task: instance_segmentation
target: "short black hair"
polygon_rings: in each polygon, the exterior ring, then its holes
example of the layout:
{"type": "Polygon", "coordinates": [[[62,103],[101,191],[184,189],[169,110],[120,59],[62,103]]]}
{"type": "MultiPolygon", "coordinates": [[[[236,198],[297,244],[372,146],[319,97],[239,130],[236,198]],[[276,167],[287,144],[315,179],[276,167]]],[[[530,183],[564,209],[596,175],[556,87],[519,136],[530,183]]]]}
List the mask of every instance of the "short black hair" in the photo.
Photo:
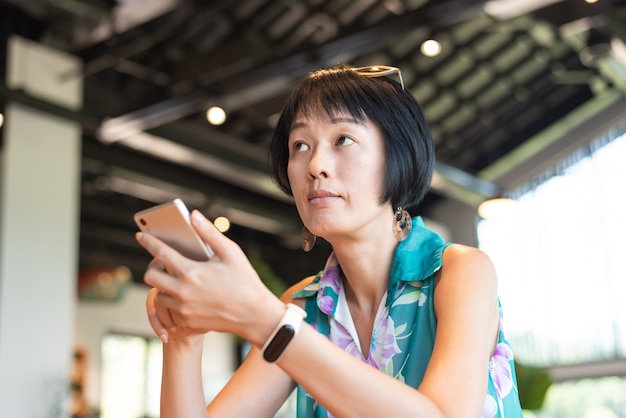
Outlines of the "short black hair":
{"type": "Polygon", "coordinates": [[[394,208],[401,207],[413,214],[428,191],[435,163],[435,153],[430,131],[421,108],[413,96],[397,82],[389,77],[368,77],[360,75],[347,66],[340,66],[318,70],[310,74],[295,87],[287,101],[277,124],[270,147],[269,155],[274,177],[280,188],[288,194],[292,194],[287,173],[289,154],[288,145],[289,133],[297,115],[301,112],[307,115],[324,110],[330,117],[339,113],[347,113],[360,122],[368,119],[379,127],[383,135],[386,155],[386,167],[381,204],[390,201],[394,208]]]}

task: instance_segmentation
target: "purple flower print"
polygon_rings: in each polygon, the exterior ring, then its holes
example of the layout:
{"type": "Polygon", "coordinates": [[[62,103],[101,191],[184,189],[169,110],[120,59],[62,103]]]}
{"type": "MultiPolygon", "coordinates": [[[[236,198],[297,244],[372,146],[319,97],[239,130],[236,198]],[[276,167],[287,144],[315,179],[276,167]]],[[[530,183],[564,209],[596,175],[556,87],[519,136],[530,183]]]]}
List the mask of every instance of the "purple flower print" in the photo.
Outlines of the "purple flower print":
{"type": "Polygon", "coordinates": [[[499,343],[496,347],[494,354],[489,363],[489,373],[491,374],[496,390],[498,396],[501,400],[508,395],[513,386],[513,381],[510,360],[513,360],[513,355],[512,351],[508,345],[504,343],[499,343]]]}
{"type": "Polygon", "coordinates": [[[328,267],[324,273],[321,281],[321,285],[325,288],[332,290],[335,294],[339,294],[340,281],[341,283],[339,269],[338,265],[333,265],[328,267]]]}
{"type": "Polygon", "coordinates": [[[340,286],[340,281],[339,268],[336,260],[333,255],[326,264],[326,269],[320,281],[320,290],[318,293],[318,298],[317,303],[320,310],[327,315],[332,315],[335,305],[340,286]]]}
{"type": "Polygon", "coordinates": [[[335,301],[334,301],[333,297],[329,296],[321,296],[321,294],[318,298],[317,303],[319,308],[323,313],[330,316],[333,310],[335,301]]]}
{"type": "Polygon", "coordinates": [[[330,325],[330,338],[333,344],[337,346],[354,357],[362,361],[364,360],[363,356],[352,337],[349,333],[344,326],[343,326],[337,321],[331,318],[330,325]]]}
{"type": "Polygon", "coordinates": [[[380,370],[384,369],[389,360],[401,351],[396,341],[395,325],[393,319],[387,315],[383,315],[382,318],[375,328],[371,344],[370,363],[378,369],[380,370]]]}

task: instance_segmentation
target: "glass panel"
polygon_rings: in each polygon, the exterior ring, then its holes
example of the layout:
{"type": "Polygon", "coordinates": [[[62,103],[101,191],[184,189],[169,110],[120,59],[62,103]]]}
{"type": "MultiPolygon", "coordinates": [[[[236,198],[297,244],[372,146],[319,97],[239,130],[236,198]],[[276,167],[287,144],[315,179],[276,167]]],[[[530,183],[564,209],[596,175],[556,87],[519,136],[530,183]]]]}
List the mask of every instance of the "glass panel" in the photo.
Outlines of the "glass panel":
{"type": "Polygon", "coordinates": [[[158,339],[148,339],[148,352],[146,366],[146,403],[145,407],[147,416],[152,417],[158,417],[160,412],[160,396],[162,365],[162,342],[158,339]]]}
{"type": "Polygon", "coordinates": [[[540,366],[574,363],[626,357],[626,305],[619,300],[626,292],[622,262],[626,229],[626,186],[626,136],[621,136],[594,152],[580,153],[570,159],[558,174],[534,186],[519,196],[516,210],[499,219],[480,221],[478,225],[479,246],[493,258],[499,277],[499,288],[504,310],[504,327],[520,362],[540,366]]]}
{"type": "Polygon", "coordinates": [[[136,418],[144,416],[144,406],[145,368],[147,352],[145,338],[120,335],[108,335],[103,338],[102,345],[102,371],[101,418],[136,418]]]}

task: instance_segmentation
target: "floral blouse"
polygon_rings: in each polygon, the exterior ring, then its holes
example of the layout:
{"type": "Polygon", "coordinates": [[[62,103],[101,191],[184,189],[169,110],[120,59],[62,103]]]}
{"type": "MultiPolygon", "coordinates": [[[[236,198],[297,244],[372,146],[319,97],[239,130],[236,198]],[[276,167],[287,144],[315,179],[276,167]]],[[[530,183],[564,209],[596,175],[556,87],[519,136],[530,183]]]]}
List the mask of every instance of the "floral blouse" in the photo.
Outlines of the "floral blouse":
{"type": "MultiPolygon", "coordinates": [[[[361,351],[357,332],[350,314],[340,278],[339,266],[333,253],[329,258],[325,267],[308,286],[292,296],[306,299],[307,322],[352,356],[415,388],[421,383],[433,350],[437,324],[433,301],[434,273],[441,268],[443,252],[449,245],[438,235],[425,227],[422,218],[413,218],[413,230],[407,239],[399,243],[392,266],[388,290],[379,307],[375,321],[369,354],[366,359],[361,351]]],[[[522,410],[519,403],[512,351],[503,334],[501,319],[497,345],[488,365],[488,388],[481,417],[487,418],[498,417],[517,418],[522,417],[522,410]]],[[[302,387],[298,385],[297,404],[297,418],[332,418],[331,414],[307,394],[302,387]]]]}

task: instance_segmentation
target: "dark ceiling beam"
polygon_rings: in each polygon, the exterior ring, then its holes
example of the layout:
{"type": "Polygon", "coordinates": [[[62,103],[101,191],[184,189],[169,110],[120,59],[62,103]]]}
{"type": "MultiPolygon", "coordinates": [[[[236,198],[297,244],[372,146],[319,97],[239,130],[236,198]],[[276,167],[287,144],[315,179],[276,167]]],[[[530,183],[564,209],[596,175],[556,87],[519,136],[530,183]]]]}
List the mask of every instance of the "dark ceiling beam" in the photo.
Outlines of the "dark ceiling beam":
{"type": "Polygon", "coordinates": [[[405,32],[414,30],[421,26],[430,27],[444,27],[466,19],[482,11],[483,1],[469,1],[451,0],[435,2],[401,16],[386,20],[365,30],[348,34],[311,49],[290,55],[289,57],[236,74],[220,83],[220,90],[229,92],[218,96],[210,94],[208,87],[158,103],[139,110],[104,121],[98,133],[99,137],[105,142],[113,142],[136,133],[171,122],[204,110],[209,103],[227,103],[231,111],[242,106],[261,101],[282,91],[287,92],[292,88],[293,81],[321,65],[331,65],[339,58],[346,62],[359,56],[377,51],[395,41],[396,37],[405,32]]]}
{"type": "Polygon", "coordinates": [[[152,134],[166,138],[176,138],[177,143],[197,149],[202,152],[210,154],[218,158],[227,160],[237,164],[269,174],[271,170],[267,147],[262,145],[254,144],[242,139],[224,133],[218,129],[187,120],[179,120],[148,131],[152,134]]]}
{"type": "MultiPolygon", "coordinates": [[[[511,93],[499,101],[490,114],[486,115],[493,123],[485,123],[481,118],[477,118],[466,126],[454,146],[442,150],[438,156],[448,162],[453,164],[465,155],[468,149],[479,149],[482,142],[496,130],[501,131],[505,139],[501,140],[498,148],[492,151],[493,155],[500,155],[518,146],[551,124],[555,119],[559,119],[563,113],[570,111],[590,98],[591,92],[587,84],[573,85],[560,85],[551,83],[552,73],[549,71],[536,74],[532,79],[526,81],[523,87],[529,96],[521,100],[514,95],[515,85],[511,89],[511,93]],[[515,123],[516,118],[520,116],[521,101],[531,102],[535,104],[534,110],[542,115],[534,120],[532,124],[519,124],[515,123]],[[545,99],[556,93],[561,94],[567,94],[568,99],[557,106],[545,99]]],[[[477,173],[493,161],[482,159],[473,164],[467,165],[467,171],[477,173]]],[[[573,52],[569,57],[577,58],[573,52]]]]}
{"type": "Polygon", "coordinates": [[[435,167],[435,172],[457,185],[466,189],[474,191],[479,194],[479,198],[484,198],[496,196],[504,192],[497,184],[484,180],[469,174],[464,171],[444,163],[437,161],[435,167]]]}
{"type": "Polygon", "coordinates": [[[12,102],[20,104],[45,113],[57,116],[61,118],[76,122],[80,124],[85,132],[94,134],[100,125],[101,121],[87,114],[62,106],[57,105],[47,101],[39,99],[21,90],[12,89],[0,82],[0,100],[5,104],[12,102]]]}
{"type": "MultiPolygon", "coordinates": [[[[180,29],[194,12],[193,7],[189,7],[185,2],[181,5],[176,7],[174,12],[170,13],[170,18],[166,20],[155,30],[141,37],[136,40],[122,45],[118,45],[114,42],[110,45],[106,44],[105,52],[93,58],[87,58],[84,64],[81,76],[85,77],[92,76],[106,69],[110,68],[123,69],[124,62],[130,62],[127,65],[141,66],[138,63],[129,61],[135,56],[157,46],[158,44],[171,37],[180,29]]],[[[90,39],[89,44],[82,47],[87,47],[93,43],[98,39],[90,39]]],[[[130,14],[137,14],[138,10],[132,10],[130,14]]],[[[164,3],[177,3],[172,0],[168,0],[164,3]]],[[[170,11],[162,10],[163,14],[170,11]]],[[[103,34],[97,34],[98,38],[103,34]]],[[[144,71],[149,72],[150,68],[144,71]]]]}
{"type": "Polygon", "coordinates": [[[523,143],[480,172],[479,176],[490,181],[498,182],[509,190],[515,189],[552,168],[556,162],[562,160],[604,134],[613,127],[623,124],[626,119],[626,100],[623,95],[613,89],[607,89],[569,112],[523,143]]]}
{"type": "MultiPolygon", "coordinates": [[[[106,178],[120,178],[129,182],[165,190],[164,182],[171,184],[171,193],[176,193],[180,190],[185,189],[203,194],[207,199],[193,199],[208,206],[214,204],[219,205],[229,201],[231,207],[271,219],[282,220],[282,225],[285,233],[289,234],[299,229],[297,218],[290,199],[269,196],[242,188],[226,180],[213,177],[202,171],[176,164],[163,159],[151,157],[144,153],[135,152],[129,148],[115,145],[106,145],[94,140],[85,140],[83,144],[83,157],[102,162],[103,166],[100,172],[96,170],[92,174],[106,178]],[[149,184],[147,179],[156,179],[149,184]]],[[[266,173],[254,172],[253,176],[260,177],[266,173]]],[[[85,165],[85,170],[89,170],[89,166],[85,165]]]]}
{"type": "Polygon", "coordinates": [[[48,5],[43,1],[35,2],[31,1],[15,0],[4,0],[8,3],[20,8],[20,9],[25,11],[29,15],[39,19],[45,18],[48,11],[48,5]]]}
{"type": "MultiPolygon", "coordinates": [[[[114,36],[116,33],[125,32],[173,11],[179,10],[184,8],[186,2],[179,0],[138,0],[140,1],[124,2],[116,1],[112,10],[107,10],[108,20],[104,20],[87,35],[83,34],[79,39],[75,40],[76,44],[75,46],[83,48],[114,36]]],[[[66,8],[69,13],[77,9],[71,4],[66,8]]]]}

